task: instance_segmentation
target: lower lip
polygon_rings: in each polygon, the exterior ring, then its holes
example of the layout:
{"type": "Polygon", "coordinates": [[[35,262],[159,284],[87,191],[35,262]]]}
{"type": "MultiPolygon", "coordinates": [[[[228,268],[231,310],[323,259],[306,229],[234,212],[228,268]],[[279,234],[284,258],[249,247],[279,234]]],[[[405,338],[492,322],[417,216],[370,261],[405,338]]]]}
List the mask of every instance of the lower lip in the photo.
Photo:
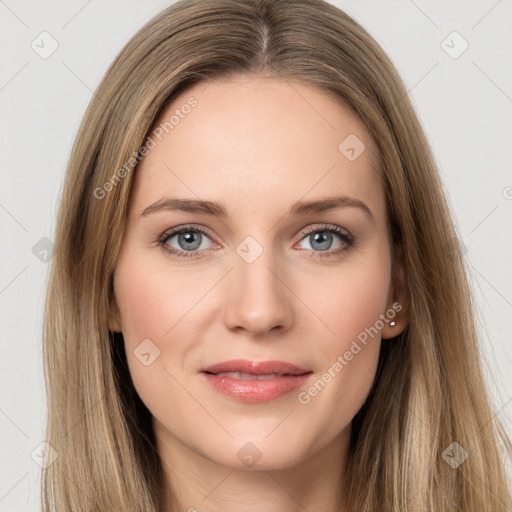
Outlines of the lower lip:
{"type": "Polygon", "coordinates": [[[230,397],[243,402],[256,403],[266,402],[274,400],[300,387],[311,374],[311,373],[295,376],[286,376],[265,380],[244,380],[210,374],[203,372],[202,374],[214,389],[230,397]]]}

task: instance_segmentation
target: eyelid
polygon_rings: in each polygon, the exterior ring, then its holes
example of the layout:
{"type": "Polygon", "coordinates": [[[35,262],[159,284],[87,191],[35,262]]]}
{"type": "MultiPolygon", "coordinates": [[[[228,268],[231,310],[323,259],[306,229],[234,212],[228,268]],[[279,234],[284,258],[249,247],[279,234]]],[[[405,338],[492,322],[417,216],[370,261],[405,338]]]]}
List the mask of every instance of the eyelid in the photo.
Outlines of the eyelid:
{"type": "Polygon", "coordinates": [[[349,239],[353,240],[354,238],[348,230],[339,226],[333,224],[325,223],[318,223],[320,224],[310,226],[302,230],[300,234],[302,238],[307,235],[313,232],[322,231],[332,231],[336,232],[345,236],[349,239]]]}
{"type": "Polygon", "coordinates": [[[162,242],[174,235],[178,234],[183,231],[187,231],[187,230],[200,232],[208,236],[212,241],[215,237],[208,228],[204,227],[200,225],[192,224],[184,224],[186,225],[174,227],[167,230],[158,238],[158,242],[162,242]]]}

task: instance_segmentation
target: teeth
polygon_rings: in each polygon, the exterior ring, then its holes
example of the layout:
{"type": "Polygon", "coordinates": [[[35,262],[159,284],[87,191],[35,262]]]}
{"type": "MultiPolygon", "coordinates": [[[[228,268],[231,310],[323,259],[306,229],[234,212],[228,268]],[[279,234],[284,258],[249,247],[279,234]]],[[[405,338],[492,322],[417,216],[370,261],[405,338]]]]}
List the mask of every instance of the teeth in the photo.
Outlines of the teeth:
{"type": "Polygon", "coordinates": [[[214,375],[224,377],[245,380],[268,380],[280,377],[283,375],[279,374],[255,375],[247,373],[237,372],[220,372],[214,375]]]}

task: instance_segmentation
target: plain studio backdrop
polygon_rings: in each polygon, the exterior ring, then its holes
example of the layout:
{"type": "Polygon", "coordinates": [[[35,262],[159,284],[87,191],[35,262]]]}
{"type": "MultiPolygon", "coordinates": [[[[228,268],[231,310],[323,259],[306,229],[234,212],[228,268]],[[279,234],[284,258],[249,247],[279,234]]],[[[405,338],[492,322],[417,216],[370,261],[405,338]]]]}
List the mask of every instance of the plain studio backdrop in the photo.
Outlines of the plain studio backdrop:
{"type": "MultiPolygon", "coordinates": [[[[71,146],[84,111],[106,69],[124,44],[145,22],[171,2],[158,0],[74,0],[46,1],[0,0],[0,38],[3,51],[0,69],[1,153],[0,223],[2,248],[0,274],[1,347],[0,366],[1,392],[0,406],[1,458],[0,481],[0,511],[40,511],[40,470],[38,459],[44,432],[46,398],[44,391],[41,348],[42,312],[60,190],[71,146]]],[[[493,387],[493,409],[512,436],[512,340],[512,136],[512,2],[508,0],[451,1],[403,0],[385,1],[331,0],[364,26],[389,55],[404,80],[434,152],[457,224],[478,308],[478,323],[483,339],[487,378],[493,387]]]]}

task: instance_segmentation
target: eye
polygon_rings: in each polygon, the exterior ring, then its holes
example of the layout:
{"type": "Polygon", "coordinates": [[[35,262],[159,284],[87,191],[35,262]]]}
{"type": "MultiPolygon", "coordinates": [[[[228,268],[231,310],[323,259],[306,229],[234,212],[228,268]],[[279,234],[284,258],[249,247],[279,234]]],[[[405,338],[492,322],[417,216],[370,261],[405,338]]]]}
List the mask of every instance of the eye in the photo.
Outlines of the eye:
{"type": "Polygon", "coordinates": [[[315,253],[313,257],[330,257],[339,255],[353,247],[355,241],[352,235],[338,226],[332,225],[325,225],[321,226],[315,226],[307,230],[301,241],[309,242],[310,248],[304,248],[315,253]],[[337,244],[337,247],[332,248],[333,244],[337,244]]]}
{"type": "Polygon", "coordinates": [[[196,226],[184,226],[165,233],[158,241],[158,245],[162,247],[167,252],[182,257],[198,257],[197,252],[201,249],[205,249],[209,247],[205,240],[211,240],[205,230],[196,226]]]}

